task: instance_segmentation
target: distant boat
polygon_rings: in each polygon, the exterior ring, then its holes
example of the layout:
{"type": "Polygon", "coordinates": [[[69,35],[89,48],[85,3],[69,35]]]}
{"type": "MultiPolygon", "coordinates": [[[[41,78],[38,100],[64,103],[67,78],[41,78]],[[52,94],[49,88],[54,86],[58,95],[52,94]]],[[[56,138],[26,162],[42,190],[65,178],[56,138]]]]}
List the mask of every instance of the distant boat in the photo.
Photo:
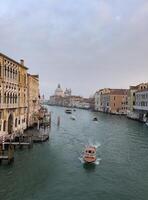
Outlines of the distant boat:
{"type": "Polygon", "coordinates": [[[71,109],[67,109],[66,108],[65,113],[70,114],[72,114],[72,110],[71,109]]]}
{"type": "Polygon", "coordinates": [[[148,126],[148,122],[144,123],[148,126]]]}
{"type": "Polygon", "coordinates": [[[77,109],[73,109],[74,113],[76,110],[77,109]]]}
{"type": "Polygon", "coordinates": [[[93,121],[98,121],[98,119],[99,118],[95,117],[94,116],[93,121]]]}
{"type": "Polygon", "coordinates": [[[87,146],[85,149],[84,153],[83,154],[83,159],[85,163],[94,163],[96,160],[96,148],[93,146],[87,146]]]}
{"type": "Polygon", "coordinates": [[[71,116],[70,119],[75,120],[76,120],[76,117],[75,116],[71,116]]]}

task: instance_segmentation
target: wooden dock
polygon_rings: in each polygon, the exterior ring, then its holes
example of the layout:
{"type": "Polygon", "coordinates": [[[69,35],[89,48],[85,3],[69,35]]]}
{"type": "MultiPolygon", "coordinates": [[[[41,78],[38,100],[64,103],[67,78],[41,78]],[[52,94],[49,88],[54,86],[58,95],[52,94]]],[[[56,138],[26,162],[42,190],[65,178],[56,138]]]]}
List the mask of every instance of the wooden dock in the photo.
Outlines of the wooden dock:
{"type": "Polygon", "coordinates": [[[27,146],[28,148],[32,148],[33,145],[32,141],[31,143],[29,142],[4,142],[4,145],[10,145],[11,144],[15,146],[13,147],[19,146],[17,147],[22,148],[23,146],[27,146]]]}
{"type": "Polygon", "coordinates": [[[8,165],[9,164],[14,160],[14,151],[16,148],[20,148],[21,149],[24,147],[32,148],[33,147],[33,143],[42,143],[47,141],[48,139],[49,141],[49,136],[51,124],[51,116],[49,113],[45,112],[43,112],[43,117],[38,120],[38,123],[36,128],[19,133],[16,133],[12,135],[8,135],[0,137],[0,163],[1,165],[2,161],[8,161],[8,165]]]}
{"type": "Polygon", "coordinates": [[[9,147],[7,151],[4,151],[2,147],[2,145],[0,145],[0,165],[2,161],[8,161],[8,164],[12,163],[14,160],[14,147],[11,143],[11,145],[9,145],[9,147]]]}

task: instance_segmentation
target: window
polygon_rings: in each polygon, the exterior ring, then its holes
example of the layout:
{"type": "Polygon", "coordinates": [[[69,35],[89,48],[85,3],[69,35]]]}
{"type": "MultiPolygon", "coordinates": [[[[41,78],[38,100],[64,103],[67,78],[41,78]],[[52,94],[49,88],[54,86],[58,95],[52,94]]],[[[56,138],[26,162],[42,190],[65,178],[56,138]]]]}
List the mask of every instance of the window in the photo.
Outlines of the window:
{"type": "Polygon", "coordinates": [[[6,92],[4,95],[4,103],[6,103],[6,92]]]}
{"type": "Polygon", "coordinates": [[[5,133],[6,129],[6,119],[3,124],[3,130],[5,133]]]}
{"type": "Polygon", "coordinates": [[[12,94],[10,94],[10,105],[12,102],[12,94]]]}
{"type": "Polygon", "coordinates": [[[17,95],[15,95],[15,103],[17,103],[17,95]]]}
{"type": "Polygon", "coordinates": [[[2,74],[1,73],[2,67],[0,62],[0,78],[2,74]]]}
{"type": "Polygon", "coordinates": [[[4,69],[5,73],[4,72],[6,78],[6,73],[7,75],[6,70],[7,72],[6,65],[4,69]]]}
{"type": "Polygon", "coordinates": [[[7,99],[7,104],[9,104],[9,94],[8,92],[7,99]]]}
{"type": "Polygon", "coordinates": [[[9,79],[9,68],[8,66],[7,72],[7,76],[9,79]]]}
{"type": "Polygon", "coordinates": [[[12,68],[10,68],[10,78],[12,78],[12,68]]]}
{"type": "Polygon", "coordinates": [[[17,117],[15,120],[15,127],[17,127],[17,117]]]}

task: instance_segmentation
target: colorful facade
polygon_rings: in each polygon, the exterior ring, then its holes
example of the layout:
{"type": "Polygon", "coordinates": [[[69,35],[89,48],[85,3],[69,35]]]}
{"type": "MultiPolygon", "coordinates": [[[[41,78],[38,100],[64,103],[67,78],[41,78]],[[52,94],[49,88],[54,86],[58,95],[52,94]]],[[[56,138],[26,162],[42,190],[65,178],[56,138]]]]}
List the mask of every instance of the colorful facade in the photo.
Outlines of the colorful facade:
{"type": "Polygon", "coordinates": [[[95,97],[95,110],[98,111],[109,113],[116,114],[126,114],[127,112],[127,94],[128,90],[124,89],[116,89],[104,88],[106,89],[102,89],[96,92],[95,97]]]}

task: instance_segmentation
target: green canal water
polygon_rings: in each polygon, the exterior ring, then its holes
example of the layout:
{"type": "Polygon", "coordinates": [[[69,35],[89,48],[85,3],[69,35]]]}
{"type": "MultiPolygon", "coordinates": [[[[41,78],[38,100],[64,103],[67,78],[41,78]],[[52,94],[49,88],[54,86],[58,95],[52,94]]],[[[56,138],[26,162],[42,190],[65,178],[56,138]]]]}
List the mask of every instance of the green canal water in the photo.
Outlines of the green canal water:
{"type": "Polygon", "coordinates": [[[50,132],[50,140],[43,144],[38,144],[34,145],[33,149],[27,150],[29,149],[17,150],[15,153],[15,160],[13,165],[0,165],[0,200],[148,200],[148,127],[140,123],[126,119],[125,117],[120,117],[108,115],[101,113],[95,113],[83,110],[78,110],[73,114],[77,117],[76,121],[71,120],[70,115],[64,114],[64,108],[56,107],[52,107],[48,108],[52,111],[52,126],[50,132]],[[102,159],[98,165],[87,166],[81,163],[79,159],[82,150],[88,142],[102,145],[97,149],[98,157],[102,159]],[[56,125],[57,117],[61,116],[61,124],[59,128],[56,125]],[[99,119],[98,123],[91,121],[96,115],[99,119]]]}

